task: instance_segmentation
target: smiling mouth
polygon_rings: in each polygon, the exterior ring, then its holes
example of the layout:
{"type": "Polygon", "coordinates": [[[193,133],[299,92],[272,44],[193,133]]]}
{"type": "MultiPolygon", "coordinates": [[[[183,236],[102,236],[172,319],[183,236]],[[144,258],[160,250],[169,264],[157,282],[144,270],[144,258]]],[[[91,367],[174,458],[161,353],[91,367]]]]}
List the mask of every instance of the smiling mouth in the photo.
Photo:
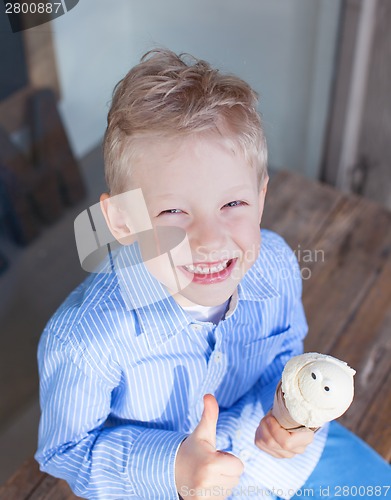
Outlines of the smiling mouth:
{"type": "Polygon", "coordinates": [[[233,259],[227,260],[212,264],[205,264],[187,265],[183,266],[187,271],[193,274],[207,275],[217,273],[222,271],[229,266],[233,259]]]}
{"type": "Polygon", "coordinates": [[[235,258],[222,261],[211,263],[203,263],[193,264],[181,266],[184,271],[192,275],[192,280],[194,283],[207,284],[217,283],[218,282],[223,281],[229,277],[238,259],[235,258]]]}

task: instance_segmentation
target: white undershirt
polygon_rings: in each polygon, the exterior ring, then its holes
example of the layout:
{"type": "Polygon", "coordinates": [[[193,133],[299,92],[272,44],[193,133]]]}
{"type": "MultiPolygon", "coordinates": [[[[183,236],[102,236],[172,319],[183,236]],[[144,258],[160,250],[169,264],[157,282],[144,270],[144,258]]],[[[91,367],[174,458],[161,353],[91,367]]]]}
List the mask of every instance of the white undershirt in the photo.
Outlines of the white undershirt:
{"type": "Polygon", "coordinates": [[[200,321],[207,321],[216,324],[223,318],[226,312],[230,298],[224,303],[217,306],[203,306],[199,305],[184,307],[182,308],[194,319],[200,321]]]}

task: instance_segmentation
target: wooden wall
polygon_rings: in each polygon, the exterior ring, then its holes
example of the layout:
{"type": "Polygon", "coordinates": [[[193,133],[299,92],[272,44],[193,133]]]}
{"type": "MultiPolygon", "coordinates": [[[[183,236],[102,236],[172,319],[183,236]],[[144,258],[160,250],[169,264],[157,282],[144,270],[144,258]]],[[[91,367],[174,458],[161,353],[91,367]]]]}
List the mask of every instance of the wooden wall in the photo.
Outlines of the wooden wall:
{"type": "MultiPolygon", "coordinates": [[[[354,165],[349,165],[348,191],[362,195],[391,209],[391,29],[391,0],[376,0],[376,15],[369,62],[366,78],[366,87],[356,157],[354,165]]],[[[321,179],[333,185],[337,185],[340,172],[344,133],[348,110],[348,105],[352,84],[353,63],[359,27],[359,20],[363,3],[359,0],[345,0],[340,30],[339,52],[336,64],[335,82],[329,121],[328,134],[325,144],[324,157],[321,179]]]]}
{"type": "Polygon", "coordinates": [[[375,31],[368,77],[366,101],[365,100],[363,119],[358,152],[358,160],[362,165],[364,175],[362,193],[369,198],[380,202],[391,208],[391,4],[390,0],[378,0],[375,31]]]}

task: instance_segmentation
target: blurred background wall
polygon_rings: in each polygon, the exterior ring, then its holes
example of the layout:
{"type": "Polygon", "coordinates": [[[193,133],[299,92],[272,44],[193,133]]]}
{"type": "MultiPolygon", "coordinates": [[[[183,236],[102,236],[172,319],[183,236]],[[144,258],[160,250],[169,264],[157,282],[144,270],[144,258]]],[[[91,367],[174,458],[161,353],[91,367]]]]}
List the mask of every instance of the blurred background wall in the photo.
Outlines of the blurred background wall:
{"type": "Polygon", "coordinates": [[[149,0],[142,2],[118,0],[109,9],[106,0],[82,0],[74,10],[53,22],[53,28],[62,95],[61,106],[76,153],[84,154],[100,140],[104,128],[108,102],[114,85],[139,58],[145,52],[155,46],[164,46],[178,52],[187,52],[209,61],[224,71],[236,73],[249,82],[260,93],[260,110],[263,116],[270,152],[270,166],[277,168],[293,169],[318,178],[332,84],[341,0],[278,0],[244,1],[228,0],[209,1],[149,0]]]}
{"type": "MultiPolygon", "coordinates": [[[[14,187],[8,176],[14,162],[0,149],[0,172],[6,172],[0,183],[0,483],[35,449],[39,411],[36,350],[39,337],[46,322],[67,295],[86,275],[80,268],[73,235],[73,221],[82,210],[98,201],[100,193],[105,190],[101,145],[113,87],[139,59],[143,53],[156,46],[164,46],[178,52],[188,52],[246,80],[257,90],[269,148],[271,168],[293,170],[312,178],[328,182],[346,191],[360,193],[391,208],[390,144],[391,112],[389,93],[391,86],[391,2],[384,0],[208,0],[142,0],[80,0],[71,11],[49,22],[17,34],[11,32],[7,21],[0,24],[0,46],[18,36],[28,56],[29,89],[19,91],[0,102],[0,127],[18,152],[19,178],[28,172],[22,188],[28,208],[35,209],[30,199],[31,184],[40,172],[32,154],[35,148],[25,101],[37,89],[49,86],[57,97],[58,131],[63,127],[85,188],[84,198],[64,204],[52,222],[38,220],[38,229],[28,241],[18,244],[6,225],[10,209],[1,182],[14,187]]],[[[11,78],[4,69],[5,51],[0,51],[0,90],[11,78]]],[[[59,132],[54,149],[58,157],[67,149],[67,142],[59,132]]],[[[50,196],[61,204],[63,188],[50,196]]],[[[46,143],[43,154],[51,149],[46,143]]]]}

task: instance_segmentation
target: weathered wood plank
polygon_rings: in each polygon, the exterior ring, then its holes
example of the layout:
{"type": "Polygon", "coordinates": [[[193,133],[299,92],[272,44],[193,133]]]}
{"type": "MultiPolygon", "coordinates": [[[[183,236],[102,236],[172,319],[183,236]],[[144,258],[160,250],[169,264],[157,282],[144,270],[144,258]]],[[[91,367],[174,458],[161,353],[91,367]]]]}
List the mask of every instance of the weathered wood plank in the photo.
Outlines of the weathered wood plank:
{"type": "Polygon", "coordinates": [[[362,181],[362,195],[388,206],[391,210],[391,199],[390,195],[391,187],[390,165],[391,145],[390,136],[391,124],[391,104],[390,100],[391,76],[391,70],[389,62],[391,58],[391,2],[387,0],[377,0],[376,5],[376,23],[374,31],[367,76],[365,102],[362,117],[361,129],[357,145],[357,158],[362,169],[361,173],[362,181]]]}
{"type": "Polygon", "coordinates": [[[34,458],[30,458],[18,469],[14,475],[10,477],[6,483],[0,487],[0,500],[76,500],[80,498],[72,493],[70,488],[65,481],[53,477],[41,472],[34,458]]]}
{"type": "MultiPolygon", "coordinates": [[[[357,197],[341,195],[327,206],[327,194],[321,204],[326,210],[326,215],[315,210],[312,217],[305,216],[303,220],[296,223],[294,217],[300,217],[301,210],[311,210],[311,203],[299,198],[291,190],[299,190],[301,185],[299,177],[279,175],[276,180],[277,188],[274,193],[281,193],[281,197],[274,195],[271,211],[267,212],[266,225],[281,234],[291,244],[302,245],[295,249],[302,269],[304,281],[303,300],[309,324],[309,333],[305,343],[305,350],[328,353],[345,360],[357,370],[355,400],[349,412],[341,419],[344,424],[368,442],[388,460],[391,454],[391,441],[389,421],[390,415],[388,411],[391,395],[383,390],[390,367],[391,351],[390,321],[391,273],[391,213],[377,205],[357,197]],[[368,422],[368,414],[377,421],[376,431],[368,422]],[[383,394],[387,401],[381,399],[378,394],[383,394]],[[374,417],[374,406],[378,414],[374,417]]],[[[319,195],[319,189],[315,189],[311,192],[316,199],[319,195]]]]}
{"type": "Polygon", "coordinates": [[[357,198],[349,198],[342,204],[332,220],[314,244],[317,249],[322,249],[324,253],[324,262],[308,263],[311,270],[311,278],[304,282],[303,304],[307,312],[310,329],[306,349],[328,352],[349,323],[372,286],[386,260],[391,243],[391,214],[377,206],[357,198]]]}
{"type": "Polygon", "coordinates": [[[33,240],[39,233],[39,222],[36,216],[33,212],[30,199],[33,195],[33,187],[35,183],[34,171],[33,167],[13,144],[4,130],[0,126],[0,199],[8,226],[8,228],[16,242],[20,244],[26,244],[33,240]]]}
{"type": "Polygon", "coordinates": [[[261,227],[268,228],[283,236],[294,251],[299,248],[309,248],[311,241],[315,239],[317,234],[321,233],[330,216],[339,204],[343,196],[334,189],[324,184],[316,183],[300,175],[287,172],[279,172],[270,181],[261,227]]]}
{"type": "Polygon", "coordinates": [[[28,500],[76,500],[80,498],[72,493],[71,489],[65,481],[61,480],[55,478],[50,476],[46,476],[45,478],[34,491],[28,500]]]}
{"type": "Polygon", "coordinates": [[[30,458],[13,474],[3,486],[0,486],[0,500],[16,500],[27,499],[45,478],[47,475],[40,472],[37,462],[32,458],[30,458]]]}
{"type": "MultiPolygon", "coordinates": [[[[56,180],[56,185],[59,197],[61,196],[66,204],[73,204],[81,200],[85,195],[85,187],[79,166],[73,153],[62,121],[57,108],[56,98],[53,91],[47,88],[38,91],[31,97],[31,114],[33,119],[32,130],[35,162],[38,168],[44,172],[47,176],[53,175],[56,180]]],[[[51,205],[49,198],[47,200],[47,211],[50,211],[51,205]]],[[[54,206],[56,200],[53,197],[54,206]]]]}
{"type": "Polygon", "coordinates": [[[391,225],[391,214],[372,203],[357,197],[347,197],[326,186],[315,184],[296,175],[281,172],[271,181],[270,190],[272,194],[268,197],[269,209],[265,208],[265,226],[280,233],[295,250],[303,272],[304,284],[304,303],[310,325],[310,330],[306,346],[307,350],[321,350],[326,351],[330,349],[349,318],[359,306],[373,283],[385,258],[384,256],[389,244],[387,230],[391,225]],[[308,200],[297,195],[300,190],[308,193],[308,200]],[[305,215],[300,221],[301,214],[310,211],[312,216],[305,215]]]}
{"type": "Polygon", "coordinates": [[[23,128],[28,121],[26,106],[28,99],[37,88],[51,87],[55,92],[58,99],[60,95],[59,81],[57,76],[55,50],[51,30],[51,23],[47,23],[43,30],[42,26],[28,29],[23,32],[24,45],[27,62],[27,66],[29,73],[29,84],[23,89],[18,92],[13,93],[10,97],[0,102],[0,125],[10,133],[23,128]]]}
{"type": "MultiPolygon", "coordinates": [[[[373,413],[372,407],[379,394],[383,396],[377,403],[377,407],[382,403],[387,405],[386,394],[387,389],[385,385],[390,372],[391,348],[391,309],[390,305],[391,291],[391,260],[388,259],[359,309],[334,346],[332,352],[335,356],[345,360],[358,371],[355,377],[355,397],[350,411],[343,422],[351,429],[365,439],[368,428],[362,423],[367,421],[367,415],[373,413]]],[[[391,414],[389,412],[387,420],[383,419],[383,425],[378,431],[385,433],[391,430],[390,421],[391,414]]],[[[391,453],[391,438],[388,442],[388,453],[391,453]]]]}

